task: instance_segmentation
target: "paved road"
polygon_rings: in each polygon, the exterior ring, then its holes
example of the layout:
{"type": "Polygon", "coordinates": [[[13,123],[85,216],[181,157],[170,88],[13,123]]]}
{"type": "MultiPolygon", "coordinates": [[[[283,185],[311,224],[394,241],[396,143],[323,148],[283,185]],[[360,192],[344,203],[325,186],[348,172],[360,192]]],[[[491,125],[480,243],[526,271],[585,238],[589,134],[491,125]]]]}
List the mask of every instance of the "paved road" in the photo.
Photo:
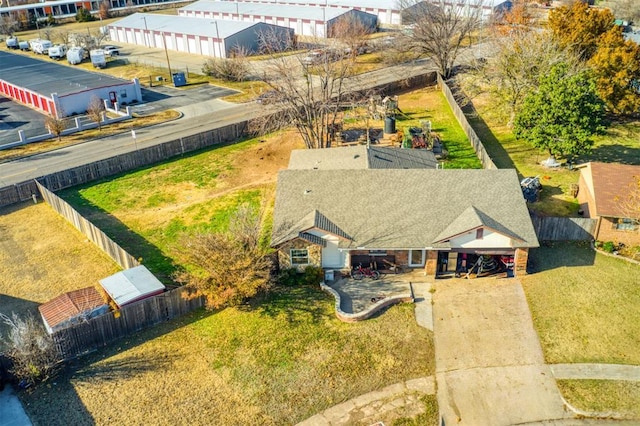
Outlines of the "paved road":
{"type": "Polygon", "coordinates": [[[501,280],[467,280],[452,279],[437,281],[434,296],[434,337],[436,356],[436,378],[438,385],[438,399],[440,410],[446,424],[475,425],[510,425],[569,418],[549,366],[545,365],[541,347],[531,320],[531,315],[520,283],[517,279],[501,280]]]}

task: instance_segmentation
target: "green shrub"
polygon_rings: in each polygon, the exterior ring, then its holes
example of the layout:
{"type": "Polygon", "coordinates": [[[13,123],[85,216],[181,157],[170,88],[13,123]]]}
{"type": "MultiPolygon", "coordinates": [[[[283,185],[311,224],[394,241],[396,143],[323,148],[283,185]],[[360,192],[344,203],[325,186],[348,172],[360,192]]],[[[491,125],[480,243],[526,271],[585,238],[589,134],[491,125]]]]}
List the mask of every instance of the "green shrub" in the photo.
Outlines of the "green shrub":
{"type": "Polygon", "coordinates": [[[602,250],[603,250],[608,253],[612,253],[614,252],[616,248],[614,243],[611,241],[607,241],[602,244],[602,250]]]}
{"type": "Polygon", "coordinates": [[[323,279],[323,269],[316,266],[307,266],[303,271],[299,271],[295,268],[289,268],[282,271],[281,272],[278,277],[278,283],[283,286],[306,285],[318,285],[323,279]]]}
{"type": "Polygon", "coordinates": [[[76,14],[76,21],[79,22],[87,22],[95,20],[95,19],[88,10],[84,8],[79,8],[76,14]]]}

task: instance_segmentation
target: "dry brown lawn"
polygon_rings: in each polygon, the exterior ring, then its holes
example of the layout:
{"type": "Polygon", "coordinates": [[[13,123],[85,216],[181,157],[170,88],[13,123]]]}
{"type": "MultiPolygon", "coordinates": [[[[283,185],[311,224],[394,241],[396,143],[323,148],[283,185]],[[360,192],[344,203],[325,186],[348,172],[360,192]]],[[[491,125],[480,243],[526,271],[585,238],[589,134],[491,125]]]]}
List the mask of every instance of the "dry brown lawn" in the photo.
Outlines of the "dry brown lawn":
{"type": "Polygon", "coordinates": [[[34,204],[26,203],[8,208],[0,209],[0,312],[11,315],[12,311],[21,314],[28,312],[36,313],[37,305],[47,301],[65,292],[85,287],[98,285],[98,280],[117,272],[121,268],[45,203],[34,204]]]}

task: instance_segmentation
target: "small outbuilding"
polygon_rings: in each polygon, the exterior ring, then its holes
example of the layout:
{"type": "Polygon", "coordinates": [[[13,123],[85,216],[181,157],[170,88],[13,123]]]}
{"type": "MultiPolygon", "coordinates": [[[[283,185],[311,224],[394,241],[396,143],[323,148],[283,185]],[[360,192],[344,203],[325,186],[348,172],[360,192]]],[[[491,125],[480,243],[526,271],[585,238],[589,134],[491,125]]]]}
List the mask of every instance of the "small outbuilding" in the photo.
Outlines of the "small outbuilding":
{"type": "Polygon", "coordinates": [[[46,329],[49,334],[62,329],[108,312],[109,307],[101,294],[93,287],[89,287],[72,291],[63,294],[43,304],[38,307],[46,329]]]}
{"type": "Polygon", "coordinates": [[[207,56],[220,57],[230,57],[238,48],[250,53],[259,51],[262,34],[269,34],[271,40],[279,42],[282,48],[287,47],[294,39],[293,31],[285,27],[259,22],[248,22],[225,20],[197,19],[181,16],[136,13],[107,26],[110,37],[114,42],[126,43],[139,45],[207,56]]]}
{"type": "Polygon", "coordinates": [[[358,23],[370,32],[374,32],[377,27],[377,15],[354,9],[277,4],[266,4],[243,2],[200,0],[178,10],[179,16],[212,19],[252,22],[260,22],[289,28],[295,31],[296,35],[315,37],[331,37],[340,22],[345,21],[349,23],[358,23]]]}
{"type": "Polygon", "coordinates": [[[39,60],[31,57],[0,51],[0,94],[37,110],[45,114],[60,118],[71,115],[85,113],[94,97],[113,103],[117,102],[121,105],[142,102],[142,97],[140,85],[137,79],[129,81],[102,74],[87,71],[77,68],[60,65],[52,62],[39,60]]]}
{"type": "Polygon", "coordinates": [[[141,265],[117,273],[99,281],[102,287],[119,308],[152,296],[165,292],[165,287],[145,266],[141,265]]]}

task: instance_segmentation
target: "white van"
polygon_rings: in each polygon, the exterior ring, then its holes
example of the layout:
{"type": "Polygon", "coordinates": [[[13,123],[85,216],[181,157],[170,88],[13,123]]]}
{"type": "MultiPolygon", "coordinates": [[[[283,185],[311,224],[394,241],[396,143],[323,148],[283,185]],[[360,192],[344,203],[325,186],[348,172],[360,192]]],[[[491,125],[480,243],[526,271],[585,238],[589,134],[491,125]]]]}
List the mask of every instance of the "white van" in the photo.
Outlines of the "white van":
{"type": "Polygon", "coordinates": [[[59,60],[65,57],[67,53],[67,49],[66,45],[62,44],[58,44],[60,45],[55,45],[49,48],[48,50],[48,54],[50,58],[54,59],[59,60]]]}
{"type": "Polygon", "coordinates": [[[80,63],[84,60],[85,52],[83,48],[81,47],[73,47],[68,50],[66,55],[67,59],[68,62],[72,65],[76,65],[80,63]]]}

